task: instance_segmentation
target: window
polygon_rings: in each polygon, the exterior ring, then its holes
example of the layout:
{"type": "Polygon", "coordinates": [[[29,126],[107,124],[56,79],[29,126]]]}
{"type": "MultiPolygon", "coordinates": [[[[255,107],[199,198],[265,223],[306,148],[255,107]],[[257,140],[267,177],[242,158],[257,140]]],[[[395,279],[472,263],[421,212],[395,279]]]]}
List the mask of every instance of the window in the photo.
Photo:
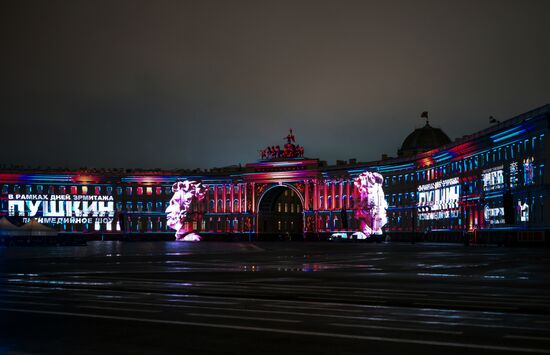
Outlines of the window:
{"type": "Polygon", "coordinates": [[[82,186],[82,194],[87,194],[88,192],[88,187],[86,186],[82,186]]]}
{"type": "Polygon", "coordinates": [[[70,189],[70,193],[74,195],[78,193],[77,190],[77,186],[71,186],[70,189]]]}
{"type": "Polygon", "coordinates": [[[66,187],[64,186],[59,186],[59,193],[61,194],[65,194],[66,192],[66,187]]]}
{"type": "Polygon", "coordinates": [[[106,189],[106,191],[108,195],[112,195],[113,188],[111,187],[113,186],[107,186],[106,189]]]}
{"type": "Polygon", "coordinates": [[[162,187],[156,187],[155,191],[156,195],[161,195],[162,193],[162,187]]]}
{"type": "Polygon", "coordinates": [[[96,195],[100,195],[101,193],[101,186],[96,186],[94,189],[94,194],[96,195]]]}
{"type": "Polygon", "coordinates": [[[132,194],[132,187],[126,187],[126,195],[131,196],[132,194]]]}
{"type": "Polygon", "coordinates": [[[139,186],[141,187],[137,187],[136,190],[137,195],[143,195],[143,187],[139,186]]]}
{"type": "Polygon", "coordinates": [[[534,172],[533,157],[531,157],[523,160],[524,174],[524,184],[526,185],[530,185],[534,183],[534,172]]]}
{"type": "Polygon", "coordinates": [[[117,187],[116,188],[117,195],[122,195],[123,191],[122,187],[119,186],[117,187]]]}
{"type": "Polygon", "coordinates": [[[518,163],[516,162],[511,162],[509,168],[509,185],[511,189],[513,189],[517,186],[519,178],[518,177],[519,173],[518,172],[518,163]]]}
{"type": "Polygon", "coordinates": [[[146,194],[150,196],[151,194],[152,196],[152,187],[147,187],[146,190],[146,194]]]}

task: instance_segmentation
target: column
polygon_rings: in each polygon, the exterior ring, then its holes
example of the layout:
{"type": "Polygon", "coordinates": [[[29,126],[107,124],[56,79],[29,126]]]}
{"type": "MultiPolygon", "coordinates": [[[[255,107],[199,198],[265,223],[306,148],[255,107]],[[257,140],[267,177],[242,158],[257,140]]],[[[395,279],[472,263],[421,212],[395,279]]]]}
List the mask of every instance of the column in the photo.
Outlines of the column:
{"type": "Polygon", "coordinates": [[[309,180],[305,180],[304,183],[304,191],[305,189],[304,198],[304,210],[309,210],[309,180]]]}
{"type": "Polygon", "coordinates": [[[246,182],[242,185],[244,185],[244,211],[245,213],[249,210],[246,209],[248,208],[247,203],[247,186],[248,184],[246,182]]]}
{"type": "Polygon", "coordinates": [[[318,184],[317,180],[313,180],[313,208],[316,212],[318,209],[319,196],[318,191],[318,184]]]}
{"type": "Polygon", "coordinates": [[[222,189],[222,206],[223,212],[227,212],[226,200],[227,198],[226,184],[223,184],[222,189]]]}
{"type": "Polygon", "coordinates": [[[344,182],[345,181],[341,180],[339,182],[339,208],[342,209],[344,208],[343,191],[343,186],[344,182]]]}
{"type": "Polygon", "coordinates": [[[350,204],[350,185],[352,180],[347,180],[346,183],[346,209],[349,209],[351,207],[350,204]]]}
{"type": "Polygon", "coordinates": [[[216,185],[214,185],[214,212],[217,213],[218,211],[218,202],[217,204],[218,198],[218,186],[216,185]]]}
{"type": "Polygon", "coordinates": [[[243,212],[241,211],[242,201],[242,191],[243,185],[242,183],[238,185],[239,187],[238,197],[239,205],[237,211],[239,212],[243,212]]]}
{"type": "Polygon", "coordinates": [[[254,212],[255,206],[255,184],[253,181],[251,185],[252,187],[252,197],[251,195],[252,203],[252,212],[254,212]]]}
{"type": "Polygon", "coordinates": [[[331,184],[331,199],[332,201],[331,210],[335,210],[336,206],[335,193],[335,181],[332,181],[331,184]]]}
{"type": "Polygon", "coordinates": [[[327,205],[328,199],[328,189],[327,182],[325,179],[323,182],[324,204],[323,205],[324,210],[327,210],[328,208],[328,203],[327,205]]]}
{"type": "Polygon", "coordinates": [[[232,214],[235,210],[234,201],[234,184],[232,181],[230,189],[230,212],[232,212],[232,214]]]}

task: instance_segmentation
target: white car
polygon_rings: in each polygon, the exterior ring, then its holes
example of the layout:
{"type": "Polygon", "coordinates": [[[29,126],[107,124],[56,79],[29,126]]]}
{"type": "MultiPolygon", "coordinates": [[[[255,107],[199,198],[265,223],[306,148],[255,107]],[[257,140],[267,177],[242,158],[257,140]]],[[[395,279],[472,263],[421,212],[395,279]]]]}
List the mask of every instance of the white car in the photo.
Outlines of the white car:
{"type": "Polygon", "coordinates": [[[329,237],[329,241],[333,241],[348,240],[348,236],[347,233],[343,232],[337,232],[339,233],[334,233],[329,237]]]}
{"type": "Polygon", "coordinates": [[[358,231],[356,232],[355,232],[350,235],[347,234],[349,233],[341,232],[333,233],[329,238],[328,240],[331,241],[376,241],[376,242],[380,241],[380,237],[376,235],[367,235],[362,232],[358,231]]]}
{"type": "Polygon", "coordinates": [[[356,240],[365,240],[369,238],[371,236],[368,236],[362,232],[358,231],[353,233],[351,239],[356,240]]]}

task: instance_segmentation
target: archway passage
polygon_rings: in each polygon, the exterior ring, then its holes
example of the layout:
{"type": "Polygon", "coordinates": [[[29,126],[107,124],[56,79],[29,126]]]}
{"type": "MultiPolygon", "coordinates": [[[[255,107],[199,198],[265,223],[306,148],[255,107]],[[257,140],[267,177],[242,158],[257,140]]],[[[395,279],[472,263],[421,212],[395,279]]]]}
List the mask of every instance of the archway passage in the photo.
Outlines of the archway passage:
{"type": "Polygon", "coordinates": [[[263,195],[258,208],[258,229],[259,239],[268,240],[272,239],[287,240],[299,240],[303,239],[303,208],[301,200],[297,193],[292,189],[287,186],[281,185],[270,189],[263,195]]]}

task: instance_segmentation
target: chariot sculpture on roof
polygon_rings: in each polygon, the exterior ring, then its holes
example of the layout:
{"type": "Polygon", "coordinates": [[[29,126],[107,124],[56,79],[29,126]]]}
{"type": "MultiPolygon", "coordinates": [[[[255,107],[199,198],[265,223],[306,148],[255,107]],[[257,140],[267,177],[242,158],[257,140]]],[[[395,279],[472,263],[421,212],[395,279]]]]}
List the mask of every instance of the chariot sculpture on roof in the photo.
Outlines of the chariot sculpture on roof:
{"type": "Polygon", "coordinates": [[[259,151],[260,153],[261,160],[271,160],[283,158],[302,158],[304,155],[304,149],[302,146],[295,144],[296,142],[294,134],[291,128],[288,135],[284,138],[287,142],[282,149],[279,145],[273,146],[269,146],[259,151]]]}

